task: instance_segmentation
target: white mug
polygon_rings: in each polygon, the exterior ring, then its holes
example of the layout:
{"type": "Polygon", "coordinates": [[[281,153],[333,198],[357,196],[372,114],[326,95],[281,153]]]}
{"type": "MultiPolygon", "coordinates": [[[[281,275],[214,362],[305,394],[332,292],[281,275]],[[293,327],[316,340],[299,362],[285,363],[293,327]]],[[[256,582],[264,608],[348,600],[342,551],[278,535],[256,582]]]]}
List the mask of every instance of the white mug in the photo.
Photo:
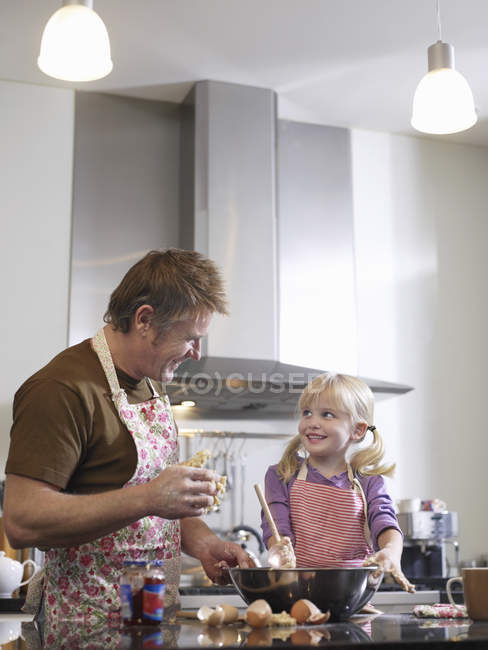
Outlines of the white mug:
{"type": "Polygon", "coordinates": [[[415,498],[403,499],[397,502],[398,510],[401,513],[407,513],[416,512],[421,509],[421,498],[415,498]]]}
{"type": "Polygon", "coordinates": [[[21,634],[21,620],[6,619],[8,620],[0,620],[0,645],[6,644],[19,638],[21,634]]]}
{"type": "Polygon", "coordinates": [[[4,551],[0,551],[0,598],[10,598],[15,590],[28,583],[39,569],[38,565],[34,561],[29,559],[21,563],[6,556],[4,551]],[[22,581],[25,566],[29,564],[33,566],[34,572],[27,580],[22,581]]]}

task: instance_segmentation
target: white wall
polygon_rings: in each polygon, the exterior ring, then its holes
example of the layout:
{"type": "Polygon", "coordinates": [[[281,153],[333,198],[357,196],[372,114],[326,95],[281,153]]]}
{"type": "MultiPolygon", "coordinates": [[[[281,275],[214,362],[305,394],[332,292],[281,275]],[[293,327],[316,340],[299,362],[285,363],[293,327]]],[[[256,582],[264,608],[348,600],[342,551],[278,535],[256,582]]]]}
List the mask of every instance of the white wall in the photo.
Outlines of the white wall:
{"type": "Polygon", "coordinates": [[[66,345],[67,335],[71,214],[71,199],[74,99],[74,91],[0,81],[0,227],[0,290],[3,304],[0,322],[0,455],[2,476],[8,448],[13,395],[22,382],[66,345]]]}
{"type": "Polygon", "coordinates": [[[354,130],[352,137],[355,237],[360,350],[359,374],[408,383],[416,388],[412,393],[377,404],[377,425],[383,430],[391,458],[398,461],[397,477],[392,484],[392,492],[399,497],[441,498],[460,515],[460,549],[463,558],[485,555],[488,549],[487,493],[485,474],[488,458],[483,408],[486,397],[488,354],[485,329],[488,313],[485,284],[488,271],[486,248],[488,229],[486,210],[488,202],[488,150],[415,138],[354,130]]]}

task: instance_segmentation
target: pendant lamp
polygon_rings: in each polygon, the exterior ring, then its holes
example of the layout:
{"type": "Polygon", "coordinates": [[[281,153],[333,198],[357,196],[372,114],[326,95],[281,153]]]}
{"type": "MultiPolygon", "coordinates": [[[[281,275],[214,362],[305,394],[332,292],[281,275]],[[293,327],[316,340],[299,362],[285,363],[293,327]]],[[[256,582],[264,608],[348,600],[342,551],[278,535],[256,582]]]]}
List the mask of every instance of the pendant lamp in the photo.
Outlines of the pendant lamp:
{"type": "Polygon", "coordinates": [[[442,42],[441,35],[439,4],[437,0],[437,8],[439,40],[428,48],[428,72],[420,81],[414,94],[411,123],[414,128],[421,132],[433,134],[448,134],[467,130],[475,124],[477,119],[472,92],[465,78],[454,68],[454,49],[452,45],[442,42]]]}
{"type": "Polygon", "coordinates": [[[113,67],[111,58],[109,37],[103,21],[93,9],[93,0],[63,0],[63,6],[53,14],[46,25],[42,36],[38,66],[46,74],[55,78],[68,81],[82,82],[95,80],[104,77],[110,73],[113,67]]]}

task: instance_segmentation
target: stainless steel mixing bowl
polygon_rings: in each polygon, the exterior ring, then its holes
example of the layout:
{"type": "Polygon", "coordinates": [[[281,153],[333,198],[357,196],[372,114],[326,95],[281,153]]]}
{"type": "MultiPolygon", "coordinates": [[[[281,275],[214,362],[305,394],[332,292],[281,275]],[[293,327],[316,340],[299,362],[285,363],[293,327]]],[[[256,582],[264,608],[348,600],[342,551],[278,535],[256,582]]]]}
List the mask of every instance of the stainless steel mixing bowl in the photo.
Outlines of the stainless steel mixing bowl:
{"type": "Polygon", "coordinates": [[[284,610],[289,612],[295,601],[304,598],[311,600],[322,612],[331,611],[331,621],[345,621],[369,602],[381,582],[383,575],[375,576],[378,566],[354,568],[303,568],[295,569],[251,568],[231,568],[230,574],[235,587],[247,604],[259,599],[265,599],[276,614],[284,610]]]}

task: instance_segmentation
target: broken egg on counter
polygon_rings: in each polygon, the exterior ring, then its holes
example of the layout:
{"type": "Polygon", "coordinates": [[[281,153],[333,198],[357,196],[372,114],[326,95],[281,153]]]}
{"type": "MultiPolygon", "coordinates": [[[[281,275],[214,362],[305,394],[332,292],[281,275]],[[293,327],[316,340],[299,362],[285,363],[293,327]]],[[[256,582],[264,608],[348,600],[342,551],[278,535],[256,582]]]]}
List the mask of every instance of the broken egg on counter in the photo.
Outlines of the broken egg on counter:
{"type": "Polygon", "coordinates": [[[207,606],[202,606],[197,613],[197,618],[203,623],[212,627],[235,622],[239,618],[239,613],[237,608],[231,605],[226,604],[216,605],[214,609],[207,606]]]}
{"type": "Polygon", "coordinates": [[[300,624],[304,623],[313,624],[318,624],[325,623],[330,617],[330,610],[324,613],[312,602],[306,599],[300,599],[294,603],[290,611],[290,615],[300,624]]]}
{"type": "Polygon", "coordinates": [[[239,612],[237,608],[231,605],[227,604],[221,604],[220,606],[224,612],[224,624],[236,622],[239,616],[239,612]]]}
{"type": "Polygon", "coordinates": [[[246,622],[253,628],[261,628],[267,626],[272,616],[272,610],[268,603],[263,599],[259,599],[251,603],[247,609],[245,615],[246,622]]]}
{"type": "Polygon", "coordinates": [[[218,606],[214,609],[207,606],[203,606],[198,610],[197,617],[201,622],[212,627],[220,625],[224,622],[225,613],[222,607],[218,606]]]}

